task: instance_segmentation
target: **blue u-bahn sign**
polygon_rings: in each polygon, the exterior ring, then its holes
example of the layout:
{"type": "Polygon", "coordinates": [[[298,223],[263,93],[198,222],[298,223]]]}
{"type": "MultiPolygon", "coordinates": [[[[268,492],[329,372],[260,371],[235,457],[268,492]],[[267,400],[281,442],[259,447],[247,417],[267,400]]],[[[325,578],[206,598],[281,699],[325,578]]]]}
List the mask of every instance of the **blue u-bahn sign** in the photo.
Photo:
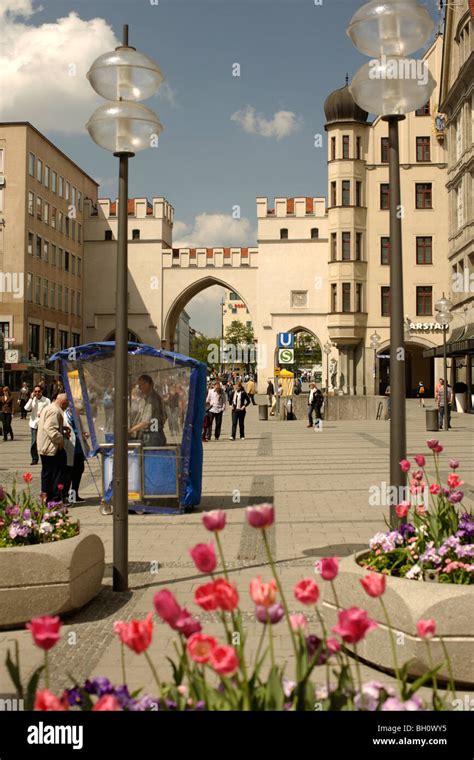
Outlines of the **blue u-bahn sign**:
{"type": "Polygon", "coordinates": [[[285,333],[278,333],[277,338],[277,348],[294,348],[294,334],[290,332],[285,333]]]}

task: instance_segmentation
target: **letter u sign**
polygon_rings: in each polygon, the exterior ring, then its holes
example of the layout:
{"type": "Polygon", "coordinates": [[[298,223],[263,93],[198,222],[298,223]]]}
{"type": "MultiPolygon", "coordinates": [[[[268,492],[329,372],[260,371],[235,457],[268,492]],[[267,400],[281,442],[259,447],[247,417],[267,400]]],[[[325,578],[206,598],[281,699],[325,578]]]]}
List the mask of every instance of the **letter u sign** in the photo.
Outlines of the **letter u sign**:
{"type": "Polygon", "coordinates": [[[294,344],[294,334],[290,332],[286,333],[279,333],[277,338],[278,342],[278,348],[293,348],[294,344]]]}

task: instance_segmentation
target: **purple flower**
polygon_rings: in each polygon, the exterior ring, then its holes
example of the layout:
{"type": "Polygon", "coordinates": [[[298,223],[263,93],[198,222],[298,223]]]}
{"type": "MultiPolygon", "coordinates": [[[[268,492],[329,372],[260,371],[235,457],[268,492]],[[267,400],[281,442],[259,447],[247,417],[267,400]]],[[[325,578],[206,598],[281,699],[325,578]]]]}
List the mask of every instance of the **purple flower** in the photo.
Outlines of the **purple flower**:
{"type": "Polygon", "coordinates": [[[91,680],[87,679],[84,685],[84,689],[87,693],[101,697],[105,694],[110,694],[115,692],[108,678],[104,677],[98,677],[91,680]]]}
{"type": "Polygon", "coordinates": [[[73,706],[82,705],[84,701],[83,694],[82,696],[81,691],[77,685],[76,687],[66,690],[65,693],[69,705],[73,706]]]}
{"type": "Polygon", "coordinates": [[[130,711],[157,711],[159,708],[159,699],[155,698],[150,695],[145,695],[138,701],[132,700],[133,704],[129,706],[130,711]]]}
{"type": "Polygon", "coordinates": [[[205,702],[202,700],[200,700],[195,704],[194,709],[196,711],[204,711],[205,709],[205,702]]]}
{"type": "Polygon", "coordinates": [[[25,520],[29,520],[31,517],[31,510],[27,508],[23,510],[22,518],[25,520]]]}
{"type": "Polygon", "coordinates": [[[401,524],[399,528],[399,533],[404,537],[413,535],[415,533],[415,529],[412,523],[405,523],[405,524],[401,524]]]}
{"type": "Polygon", "coordinates": [[[255,609],[256,616],[259,621],[263,623],[268,623],[275,624],[279,622],[284,616],[284,609],[281,604],[276,603],[267,608],[262,605],[257,605],[255,609]]]}
{"type": "Polygon", "coordinates": [[[177,703],[174,701],[169,699],[165,699],[165,702],[167,706],[168,710],[176,710],[177,708],[177,703]]]}
{"type": "Polygon", "coordinates": [[[20,513],[20,506],[18,505],[12,505],[14,506],[10,506],[6,507],[5,512],[6,515],[12,517],[18,516],[20,513]]]}
{"type": "Polygon", "coordinates": [[[371,711],[376,711],[381,700],[386,695],[391,697],[395,695],[395,690],[391,687],[385,685],[377,681],[373,680],[365,683],[360,691],[356,695],[354,699],[354,705],[358,710],[371,711]]]}
{"type": "MultiPolygon", "coordinates": [[[[308,655],[312,659],[316,653],[323,643],[315,634],[311,634],[306,636],[306,640],[308,655]]],[[[317,664],[320,665],[326,662],[327,656],[323,649],[321,650],[317,660],[317,664]]]]}
{"type": "Polygon", "coordinates": [[[408,700],[404,702],[395,697],[389,697],[384,703],[381,708],[381,711],[414,711],[423,710],[423,704],[419,698],[415,695],[408,700]]]}
{"type": "Polygon", "coordinates": [[[453,491],[448,497],[448,501],[455,504],[461,502],[465,494],[461,491],[453,491]]]}

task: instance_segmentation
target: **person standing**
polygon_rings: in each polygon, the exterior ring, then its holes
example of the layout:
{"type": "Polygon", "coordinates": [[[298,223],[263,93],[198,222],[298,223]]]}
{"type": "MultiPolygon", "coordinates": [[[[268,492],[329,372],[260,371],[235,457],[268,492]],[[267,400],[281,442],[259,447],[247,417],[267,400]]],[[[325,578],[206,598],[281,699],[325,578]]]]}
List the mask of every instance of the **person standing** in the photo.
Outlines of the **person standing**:
{"type": "Polygon", "coordinates": [[[66,394],[59,394],[54,402],[49,404],[42,412],[40,416],[38,426],[37,445],[42,464],[41,479],[41,491],[46,494],[47,501],[63,502],[63,492],[66,481],[67,458],[65,448],[64,425],[64,412],[68,405],[68,400],[66,394]]]}
{"type": "Polygon", "coordinates": [[[309,428],[313,427],[313,414],[316,410],[316,385],[312,382],[309,387],[310,387],[308,399],[308,423],[307,427],[309,428]]]}
{"type": "MultiPolygon", "coordinates": [[[[440,378],[437,390],[437,399],[439,414],[439,428],[440,430],[444,428],[445,400],[445,390],[444,379],[440,378]]],[[[451,416],[452,394],[451,386],[448,383],[447,390],[447,397],[448,405],[447,409],[448,421],[448,429],[452,428],[451,427],[451,416]]]]}
{"type": "Polygon", "coordinates": [[[0,399],[3,422],[3,431],[4,441],[6,441],[9,433],[12,441],[14,438],[13,432],[11,424],[14,412],[13,405],[13,397],[8,386],[4,386],[0,399]]]}
{"type": "Polygon", "coordinates": [[[114,398],[113,390],[109,385],[104,392],[102,402],[103,405],[105,418],[104,429],[106,433],[112,433],[113,431],[114,398]]]}
{"type": "Polygon", "coordinates": [[[65,424],[69,430],[69,435],[65,435],[65,448],[67,459],[65,486],[63,493],[63,498],[68,500],[71,504],[86,501],[79,496],[79,488],[81,480],[85,467],[85,458],[81,443],[79,438],[71,409],[67,408],[64,414],[64,420],[65,424]]]}
{"type": "Polygon", "coordinates": [[[31,465],[36,465],[39,461],[39,456],[37,446],[37,437],[39,418],[41,412],[45,407],[50,405],[51,403],[49,399],[43,396],[41,387],[38,383],[34,388],[30,398],[25,406],[25,412],[30,412],[29,426],[31,433],[31,465]]]}
{"type": "Polygon", "coordinates": [[[255,393],[255,383],[252,376],[250,376],[246,384],[246,386],[245,390],[251,401],[252,405],[256,405],[255,398],[254,399],[255,393]]]}
{"type": "Polygon", "coordinates": [[[147,374],[143,374],[138,379],[137,386],[138,384],[139,395],[136,412],[134,413],[131,426],[128,431],[129,435],[132,439],[142,440],[145,446],[159,447],[165,446],[167,442],[165,434],[163,429],[167,418],[165,413],[163,401],[161,395],[154,389],[154,385],[151,376],[147,374]]]}
{"type": "Polygon", "coordinates": [[[250,399],[241,382],[240,381],[236,383],[232,404],[232,430],[230,438],[232,440],[236,439],[237,423],[239,426],[239,431],[241,440],[245,440],[245,422],[246,408],[250,403],[250,399]]]}
{"type": "Polygon", "coordinates": [[[419,400],[419,406],[424,408],[425,406],[424,399],[425,391],[425,387],[423,381],[419,381],[418,385],[417,396],[419,400]]]}
{"type": "Polygon", "coordinates": [[[30,396],[28,385],[25,380],[22,384],[19,394],[20,414],[20,419],[26,419],[27,415],[25,410],[25,406],[30,396]]]}
{"type": "Polygon", "coordinates": [[[391,418],[391,392],[390,385],[387,385],[386,389],[385,390],[385,394],[384,394],[387,398],[387,418],[385,419],[390,420],[391,418]]]}
{"type": "Polygon", "coordinates": [[[221,385],[219,379],[215,383],[213,388],[209,389],[206,401],[209,406],[208,410],[209,420],[209,424],[206,430],[206,438],[209,442],[212,436],[212,428],[214,420],[215,422],[215,440],[219,440],[221,430],[223,413],[226,407],[226,395],[224,390],[221,385]]]}
{"type": "Polygon", "coordinates": [[[270,415],[274,417],[274,404],[276,404],[276,401],[274,401],[275,391],[273,383],[271,378],[269,378],[268,381],[266,392],[268,399],[268,403],[271,408],[270,415]]]}

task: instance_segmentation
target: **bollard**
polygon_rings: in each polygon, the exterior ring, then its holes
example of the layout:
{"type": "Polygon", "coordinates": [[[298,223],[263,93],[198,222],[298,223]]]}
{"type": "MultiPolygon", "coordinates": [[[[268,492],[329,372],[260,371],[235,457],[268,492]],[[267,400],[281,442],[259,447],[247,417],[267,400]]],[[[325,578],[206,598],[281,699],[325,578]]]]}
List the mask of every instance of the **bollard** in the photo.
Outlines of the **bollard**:
{"type": "Polygon", "coordinates": [[[268,405],[266,404],[259,404],[258,408],[259,414],[259,420],[264,421],[268,420],[268,405]]]}
{"type": "Polygon", "coordinates": [[[438,431],[439,427],[439,417],[437,408],[426,408],[426,431],[438,431]]]}

